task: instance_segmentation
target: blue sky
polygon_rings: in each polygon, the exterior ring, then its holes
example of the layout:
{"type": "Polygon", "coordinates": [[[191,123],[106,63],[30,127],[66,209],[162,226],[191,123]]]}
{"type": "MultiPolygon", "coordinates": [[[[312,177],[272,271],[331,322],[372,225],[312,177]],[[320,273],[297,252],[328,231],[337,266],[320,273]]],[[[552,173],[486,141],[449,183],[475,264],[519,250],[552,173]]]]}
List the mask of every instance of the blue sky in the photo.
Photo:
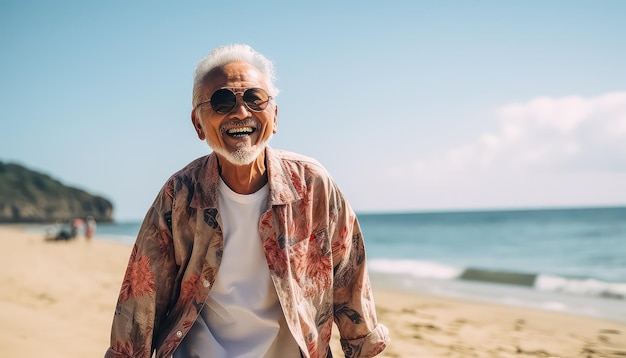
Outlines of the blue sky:
{"type": "Polygon", "coordinates": [[[141,219],[167,177],[190,161],[209,152],[209,148],[196,137],[190,121],[192,74],[196,63],[217,45],[246,42],[275,62],[278,76],[279,131],[270,145],[313,156],[327,167],[358,212],[626,205],[626,5],[625,1],[372,1],[262,2],[238,1],[213,4],[207,1],[156,2],[16,1],[0,0],[0,161],[18,163],[114,201],[116,220],[141,219]]]}

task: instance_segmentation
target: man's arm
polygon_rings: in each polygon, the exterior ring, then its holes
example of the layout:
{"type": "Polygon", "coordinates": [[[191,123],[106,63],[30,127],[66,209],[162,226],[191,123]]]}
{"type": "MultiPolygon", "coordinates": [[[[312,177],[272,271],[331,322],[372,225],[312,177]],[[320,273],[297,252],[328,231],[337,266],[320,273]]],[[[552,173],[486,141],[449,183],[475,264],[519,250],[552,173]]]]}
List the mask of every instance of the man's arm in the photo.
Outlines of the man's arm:
{"type": "Polygon", "coordinates": [[[172,241],[171,220],[171,192],[164,187],[145,217],[130,257],[119,295],[112,325],[110,346],[105,354],[105,358],[120,357],[150,357],[154,348],[154,338],[158,333],[158,328],[167,306],[172,290],[175,272],[175,264],[172,241]]]}
{"type": "Polygon", "coordinates": [[[331,205],[336,206],[330,210],[337,214],[334,230],[332,230],[333,256],[335,274],[334,287],[334,319],[341,336],[341,345],[346,357],[372,357],[383,351],[390,340],[388,329],[377,321],[374,299],[366,264],[366,257],[364,243],[359,224],[355,214],[337,187],[331,197],[331,205]]]}

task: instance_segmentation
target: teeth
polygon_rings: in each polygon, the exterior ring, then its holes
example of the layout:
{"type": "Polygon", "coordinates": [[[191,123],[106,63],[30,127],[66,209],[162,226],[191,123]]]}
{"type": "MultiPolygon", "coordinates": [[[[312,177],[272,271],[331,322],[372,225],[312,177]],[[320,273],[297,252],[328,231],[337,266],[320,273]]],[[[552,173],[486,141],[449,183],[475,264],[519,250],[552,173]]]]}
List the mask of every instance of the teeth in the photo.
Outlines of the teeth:
{"type": "Polygon", "coordinates": [[[230,134],[234,135],[235,134],[249,134],[253,132],[255,130],[251,127],[237,127],[239,128],[234,128],[227,130],[227,133],[230,134]]]}

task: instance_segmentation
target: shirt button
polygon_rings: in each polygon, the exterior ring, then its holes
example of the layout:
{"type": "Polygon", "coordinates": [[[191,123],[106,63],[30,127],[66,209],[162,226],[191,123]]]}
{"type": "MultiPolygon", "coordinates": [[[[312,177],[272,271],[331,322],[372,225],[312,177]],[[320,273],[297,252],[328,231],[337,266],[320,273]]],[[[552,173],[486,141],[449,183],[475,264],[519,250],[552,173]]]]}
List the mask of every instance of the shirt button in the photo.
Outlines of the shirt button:
{"type": "Polygon", "coordinates": [[[175,334],[176,334],[176,336],[180,338],[181,336],[182,338],[182,331],[178,330],[175,334]]]}
{"type": "Polygon", "coordinates": [[[211,284],[210,283],[208,280],[204,280],[203,282],[203,286],[206,288],[210,287],[211,284]]]}

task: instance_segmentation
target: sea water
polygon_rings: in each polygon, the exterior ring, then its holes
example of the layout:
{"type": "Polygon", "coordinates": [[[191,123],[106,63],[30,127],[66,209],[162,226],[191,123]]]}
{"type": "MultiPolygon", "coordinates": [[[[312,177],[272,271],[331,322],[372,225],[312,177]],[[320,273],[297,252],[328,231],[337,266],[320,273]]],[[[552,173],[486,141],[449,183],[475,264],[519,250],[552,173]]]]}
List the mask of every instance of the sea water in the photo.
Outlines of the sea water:
{"type": "MultiPolygon", "coordinates": [[[[369,271],[374,285],[380,287],[502,304],[529,307],[626,321],[626,207],[618,208],[590,208],[526,210],[362,214],[358,215],[366,244],[369,271]]],[[[139,222],[98,225],[97,237],[132,244],[139,229],[139,222]]]]}

